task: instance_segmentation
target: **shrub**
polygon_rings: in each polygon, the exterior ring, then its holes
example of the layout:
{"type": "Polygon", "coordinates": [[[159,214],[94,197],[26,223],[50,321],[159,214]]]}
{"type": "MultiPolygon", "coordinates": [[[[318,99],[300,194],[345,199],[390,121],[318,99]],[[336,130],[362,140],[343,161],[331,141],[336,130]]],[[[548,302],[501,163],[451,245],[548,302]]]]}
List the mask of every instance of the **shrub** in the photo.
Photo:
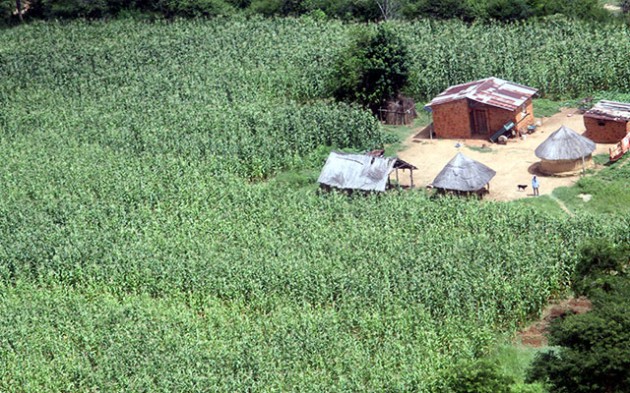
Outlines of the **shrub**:
{"type": "Polygon", "coordinates": [[[512,21],[526,19],[532,15],[532,10],[525,0],[491,0],[487,6],[487,15],[490,19],[494,19],[502,21],[512,21]]]}
{"type": "Polygon", "coordinates": [[[510,378],[502,375],[497,365],[489,360],[482,359],[460,365],[453,374],[447,377],[447,385],[451,393],[510,393],[510,386],[514,381],[510,378]]]}
{"type": "Polygon", "coordinates": [[[630,248],[626,245],[615,245],[603,240],[598,240],[594,240],[584,245],[581,252],[582,256],[576,267],[573,277],[573,290],[578,295],[591,295],[593,288],[601,288],[605,290],[610,286],[605,276],[624,274],[627,265],[630,257],[630,248]]]}

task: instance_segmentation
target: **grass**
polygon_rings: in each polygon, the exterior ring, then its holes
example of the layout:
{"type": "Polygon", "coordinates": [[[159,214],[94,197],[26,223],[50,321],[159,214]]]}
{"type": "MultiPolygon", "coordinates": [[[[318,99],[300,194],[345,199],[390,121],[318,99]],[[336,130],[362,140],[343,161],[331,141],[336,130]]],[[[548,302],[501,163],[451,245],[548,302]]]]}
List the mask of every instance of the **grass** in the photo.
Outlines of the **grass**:
{"type": "Polygon", "coordinates": [[[430,123],[425,115],[420,112],[419,116],[414,121],[413,126],[397,125],[385,125],[383,126],[388,143],[385,147],[385,156],[393,156],[405,148],[404,141],[411,135],[419,132],[430,123]]]}
{"type": "MultiPolygon", "coordinates": [[[[582,178],[572,187],[561,187],[554,190],[553,195],[565,203],[568,208],[573,211],[585,211],[593,213],[612,214],[626,214],[630,213],[630,192],[628,192],[628,179],[630,176],[630,159],[627,155],[615,163],[608,165],[596,174],[592,176],[587,176],[582,178]],[[581,194],[588,194],[593,197],[587,202],[578,196],[581,194]]],[[[600,155],[595,157],[596,162],[600,163],[606,159],[600,155]]]]}
{"type": "Polygon", "coordinates": [[[561,217],[566,216],[567,213],[563,211],[556,201],[555,201],[549,196],[544,195],[539,197],[533,198],[523,198],[509,202],[516,205],[520,205],[530,207],[534,207],[538,211],[543,212],[550,215],[554,217],[561,217]]]}
{"type": "Polygon", "coordinates": [[[487,146],[483,146],[481,147],[465,145],[468,149],[481,153],[496,153],[496,151],[491,148],[487,146]]]}

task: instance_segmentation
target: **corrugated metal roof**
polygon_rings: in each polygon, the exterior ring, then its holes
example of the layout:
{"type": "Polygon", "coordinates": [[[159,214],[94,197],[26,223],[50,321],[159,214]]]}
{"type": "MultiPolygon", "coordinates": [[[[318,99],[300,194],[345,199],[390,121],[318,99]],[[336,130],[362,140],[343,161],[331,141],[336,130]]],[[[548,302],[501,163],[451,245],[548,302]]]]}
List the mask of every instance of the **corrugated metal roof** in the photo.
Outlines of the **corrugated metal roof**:
{"type": "Polygon", "coordinates": [[[458,153],[442,170],[436,177],[432,185],[436,188],[468,192],[482,189],[496,174],[494,170],[479,162],[467,157],[461,153],[458,153]]]}
{"type": "Polygon", "coordinates": [[[599,119],[625,122],[630,121],[630,103],[617,102],[615,101],[602,100],[594,105],[590,110],[586,112],[584,116],[599,119]]]}
{"type": "Polygon", "coordinates": [[[337,152],[331,152],[326,162],[318,179],[318,183],[341,189],[348,189],[370,191],[384,191],[389,175],[393,169],[397,159],[394,157],[390,158],[337,152]]]}
{"type": "Polygon", "coordinates": [[[537,92],[537,89],[518,84],[493,77],[463,84],[452,86],[434,98],[427,106],[433,106],[465,98],[478,102],[497,107],[509,110],[515,110],[518,108],[537,92]]]}
{"type": "Polygon", "coordinates": [[[576,160],[591,155],[596,147],[595,143],[589,139],[579,134],[566,126],[563,126],[554,132],[542,143],[535,149],[535,155],[540,158],[546,160],[576,160]]]}

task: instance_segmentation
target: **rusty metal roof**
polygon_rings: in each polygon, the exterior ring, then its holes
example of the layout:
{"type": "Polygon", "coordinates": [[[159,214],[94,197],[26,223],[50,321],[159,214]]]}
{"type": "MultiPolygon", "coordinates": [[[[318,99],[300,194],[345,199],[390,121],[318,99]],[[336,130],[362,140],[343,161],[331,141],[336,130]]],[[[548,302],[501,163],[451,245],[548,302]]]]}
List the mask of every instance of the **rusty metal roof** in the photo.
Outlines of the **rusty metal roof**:
{"type": "Polygon", "coordinates": [[[630,121],[630,103],[617,102],[615,101],[602,100],[594,105],[590,110],[586,112],[584,116],[599,119],[626,122],[630,121]]]}
{"type": "Polygon", "coordinates": [[[497,107],[513,111],[520,107],[525,101],[537,93],[537,89],[518,84],[493,77],[454,86],[449,88],[434,98],[427,106],[432,106],[454,101],[465,98],[478,102],[497,107]]]}

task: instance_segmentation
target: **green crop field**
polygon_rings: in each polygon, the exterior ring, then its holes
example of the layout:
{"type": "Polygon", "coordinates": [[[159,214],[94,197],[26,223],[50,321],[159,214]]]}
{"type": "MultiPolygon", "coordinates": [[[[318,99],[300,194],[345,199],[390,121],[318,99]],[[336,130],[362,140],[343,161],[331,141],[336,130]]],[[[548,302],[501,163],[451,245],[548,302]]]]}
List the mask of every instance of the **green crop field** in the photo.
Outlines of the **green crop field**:
{"type": "MultiPolygon", "coordinates": [[[[378,196],[319,195],[313,182],[301,188],[272,178],[281,171],[318,168],[329,148],[373,148],[390,138],[368,112],[328,99],[331,69],[357,26],[303,19],[265,20],[230,19],[146,23],[133,21],[38,23],[0,31],[0,392],[399,391],[437,392],[455,361],[483,354],[556,295],[565,290],[583,241],[597,236],[617,242],[630,242],[630,218],[578,212],[575,216],[551,216],[530,205],[429,198],[422,192],[394,192],[378,196]]],[[[419,100],[451,84],[489,73],[531,84],[548,93],[568,95],[590,89],[630,88],[630,42],[621,40],[608,60],[574,68],[562,43],[580,37],[572,52],[589,56],[629,33],[621,28],[596,30],[583,23],[557,21],[549,25],[524,24],[508,27],[419,22],[396,25],[411,45],[415,67],[411,91],[419,100]],[[465,50],[480,59],[499,46],[506,49],[500,62],[472,64],[452,58],[465,50]],[[538,42],[517,39],[523,30],[538,42]],[[545,63],[539,54],[558,57],[545,63]],[[475,46],[463,49],[473,37],[475,46]]]]}

